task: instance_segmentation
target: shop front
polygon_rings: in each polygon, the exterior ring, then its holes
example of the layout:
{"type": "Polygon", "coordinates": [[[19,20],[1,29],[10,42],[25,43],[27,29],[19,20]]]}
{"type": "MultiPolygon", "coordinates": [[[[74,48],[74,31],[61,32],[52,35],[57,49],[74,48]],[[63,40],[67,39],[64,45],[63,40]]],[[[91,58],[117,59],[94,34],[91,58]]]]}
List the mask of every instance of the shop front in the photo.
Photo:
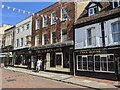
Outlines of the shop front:
{"type": "Polygon", "coordinates": [[[113,47],[114,48],[109,47],[111,48],[107,47],[109,48],[101,48],[91,49],[77,50],[75,51],[76,63],[76,75],[88,76],[89,77],[101,78],[106,79],[119,80],[120,74],[120,48],[117,48],[117,49],[113,47]]]}
{"type": "Polygon", "coordinates": [[[29,68],[30,70],[31,65],[30,67],[31,63],[31,54],[29,50],[28,49],[29,48],[23,49],[14,51],[13,55],[14,53],[14,66],[22,67],[25,68],[29,68]]]}
{"type": "Polygon", "coordinates": [[[67,46],[69,47],[65,46],[67,47],[60,47],[46,48],[44,49],[40,48],[42,49],[37,49],[32,51],[33,55],[32,53],[32,57],[36,57],[37,60],[39,58],[37,57],[42,57],[44,63],[45,58],[47,61],[46,66],[46,70],[49,71],[64,72],[70,73],[68,72],[72,71],[72,66],[71,62],[73,59],[73,53],[72,55],[73,51],[73,46],[67,46]]]}

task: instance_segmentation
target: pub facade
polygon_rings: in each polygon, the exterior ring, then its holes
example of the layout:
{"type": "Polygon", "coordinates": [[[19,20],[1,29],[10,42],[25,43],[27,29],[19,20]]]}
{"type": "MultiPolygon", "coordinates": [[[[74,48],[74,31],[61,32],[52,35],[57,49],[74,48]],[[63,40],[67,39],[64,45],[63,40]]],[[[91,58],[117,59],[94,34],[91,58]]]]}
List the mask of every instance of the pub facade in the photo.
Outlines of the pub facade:
{"type": "Polygon", "coordinates": [[[73,71],[72,63],[73,57],[73,36],[73,25],[74,21],[76,21],[78,17],[84,9],[88,2],[83,3],[79,3],[69,2],[70,3],[64,2],[57,2],[52,5],[34,14],[32,21],[32,45],[31,49],[32,53],[32,58],[37,61],[38,57],[42,57],[44,63],[45,58],[46,60],[47,58],[46,69],[46,70],[51,71],[60,72],[64,72],[69,73],[73,71]],[[75,7],[80,7],[76,9],[75,7]]]}
{"type": "Polygon", "coordinates": [[[74,36],[75,43],[74,50],[75,48],[74,54],[75,52],[75,71],[76,75],[81,75],[91,77],[101,78],[108,79],[116,80],[120,80],[120,38],[120,34],[119,36],[120,30],[120,18],[119,14],[120,14],[119,2],[90,2],[85,9],[77,21],[74,25],[75,38],[74,36]]]}

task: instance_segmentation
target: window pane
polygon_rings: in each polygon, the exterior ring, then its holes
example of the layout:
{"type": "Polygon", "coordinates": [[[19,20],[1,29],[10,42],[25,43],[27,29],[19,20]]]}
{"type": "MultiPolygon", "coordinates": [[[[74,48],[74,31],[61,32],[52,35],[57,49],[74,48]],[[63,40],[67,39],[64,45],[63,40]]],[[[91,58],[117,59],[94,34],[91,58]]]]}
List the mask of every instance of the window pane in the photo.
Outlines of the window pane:
{"type": "Polygon", "coordinates": [[[107,71],[107,64],[106,57],[101,57],[101,70],[103,71],[107,71]]]}
{"type": "Polygon", "coordinates": [[[87,70],[87,57],[83,57],[83,69],[87,70]]]}
{"type": "Polygon", "coordinates": [[[52,43],[56,43],[56,32],[52,32],[52,43]]]}
{"type": "Polygon", "coordinates": [[[93,57],[92,56],[88,56],[88,70],[93,70],[93,57]]]}
{"type": "Polygon", "coordinates": [[[100,70],[100,56],[95,56],[95,70],[100,70]]]}
{"type": "Polygon", "coordinates": [[[78,69],[82,69],[82,56],[78,56],[78,69]]]}
{"type": "Polygon", "coordinates": [[[62,58],[61,53],[60,55],[56,55],[56,65],[62,65],[62,58]]]}
{"type": "Polygon", "coordinates": [[[68,41],[67,40],[67,31],[68,30],[64,29],[62,31],[62,42],[68,41]]]}
{"type": "Polygon", "coordinates": [[[108,60],[108,71],[114,71],[114,59],[113,55],[109,55],[107,56],[108,60]]]}

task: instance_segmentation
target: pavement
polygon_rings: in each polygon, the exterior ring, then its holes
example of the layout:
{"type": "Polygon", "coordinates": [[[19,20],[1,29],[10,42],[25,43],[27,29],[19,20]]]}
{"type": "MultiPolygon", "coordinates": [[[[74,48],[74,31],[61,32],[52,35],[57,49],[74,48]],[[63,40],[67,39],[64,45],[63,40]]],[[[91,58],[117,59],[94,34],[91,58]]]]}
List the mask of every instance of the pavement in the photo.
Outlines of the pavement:
{"type": "Polygon", "coordinates": [[[120,85],[120,83],[115,81],[109,80],[107,80],[92,78],[80,76],[73,76],[71,75],[58,73],[48,72],[43,71],[35,72],[32,70],[25,69],[21,68],[12,67],[8,67],[4,69],[20,72],[25,73],[36,76],[45,78],[58,81],[66,83],[70,83],[71,84],[85,87],[93,89],[102,89],[107,88],[116,89],[116,90],[120,89],[120,88],[116,87],[116,84],[117,86],[120,85]]]}

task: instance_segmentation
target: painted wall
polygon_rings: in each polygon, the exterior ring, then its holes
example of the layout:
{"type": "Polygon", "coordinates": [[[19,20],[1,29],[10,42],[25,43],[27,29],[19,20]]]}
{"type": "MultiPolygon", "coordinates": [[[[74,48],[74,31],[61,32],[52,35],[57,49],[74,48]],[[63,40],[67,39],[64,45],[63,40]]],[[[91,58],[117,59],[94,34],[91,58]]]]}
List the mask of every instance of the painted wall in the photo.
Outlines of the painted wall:
{"type": "MultiPolygon", "coordinates": [[[[28,35],[32,35],[32,16],[18,23],[18,24],[16,24],[16,28],[14,32],[14,50],[16,50],[16,49],[22,49],[22,48],[31,47],[31,44],[25,45],[25,38],[26,38],[26,36],[28,36],[28,35]],[[23,46],[21,46],[19,45],[19,47],[16,47],[16,43],[18,38],[19,39],[19,43],[21,38],[23,38],[23,46]],[[26,26],[27,23],[29,23],[30,25],[29,29],[26,30],[26,29],[23,30],[21,29],[22,26],[25,25],[26,26]],[[16,33],[16,31],[18,28],[20,28],[20,32],[19,33],[16,33]]],[[[24,28],[26,28],[25,26],[24,28]]],[[[20,43],[19,44],[20,44],[20,43]]]]}
{"type": "Polygon", "coordinates": [[[101,31],[101,27],[99,23],[95,23],[97,24],[94,24],[86,26],[79,28],[75,29],[75,49],[89,48],[97,47],[101,47],[102,45],[102,37],[101,39],[102,36],[101,31]],[[90,27],[95,27],[96,33],[96,38],[95,42],[96,40],[96,45],[94,46],[88,46],[87,41],[88,43],[87,38],[87,29],[92,28],[90,27]]]}

